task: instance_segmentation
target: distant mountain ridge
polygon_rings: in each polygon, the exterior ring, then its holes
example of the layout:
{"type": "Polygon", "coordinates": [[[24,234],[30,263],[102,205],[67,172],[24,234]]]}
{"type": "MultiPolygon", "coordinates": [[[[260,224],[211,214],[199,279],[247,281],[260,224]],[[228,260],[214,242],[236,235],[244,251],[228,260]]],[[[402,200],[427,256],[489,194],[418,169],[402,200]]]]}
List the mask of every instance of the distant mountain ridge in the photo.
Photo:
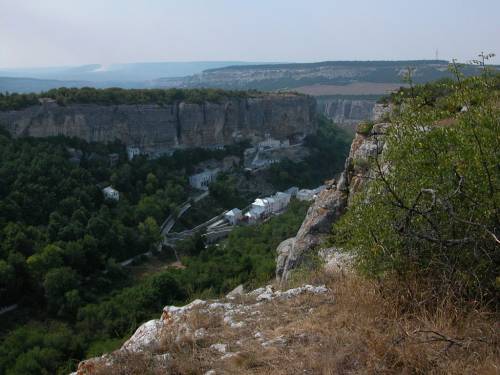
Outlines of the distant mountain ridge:
{"type": "MultiPolygon", "coordinates": [[[[351,84],[368,83],[403,84],[405,74],[409,67],[413,68],[413,80],[417,83],[423,83],[451,76],[448,68],[449,62],[444,60],[405,60],[403,61],[329,61],[309,63],[265,64],[258,65],[230,66],[205,70],[201,73],[179,79],[175,78],[163,78],[155,81],[155,85],[159,86],[204,87],[212,87],[228,89],[253,89],[270,91],[275,90],[296,90],[303,93],[302,88],[315,85],[328,86],[343,86],[351,84]]],[[[474,65],[463,65],[463,71],[464,75],[473,75],[479,73],[479,67],[474,65]]],[[[394,86],[387,90],[382,87],[379,94],[383,94],[394,89],[394,86]]],[[[330,95],[338,95],[338,90],[333,90],[330,95]]],[[[320,95],[329,95],[323,89],[320,95]]],[[[359,95],[363,95],[363,88],[361,87],[359,95]]]]}
{"type": "MultiPolygon", "coordinates": [[[[54,68],[9,71],[11,75],[20,74],[36,74],[36,79],[31,82],[29,78],[3,78],[0,69],[0,92],[39,92],[62,86],[71,87],[89,86],[99,88],[115,87],[128,88],[215,88],[231,90],[293,91],[318,97],[318,111],[339,124],[353,126],[361,120],[371,118],[376,99],[404,86],[404,78],[409,66],[413,68],[412,78],[415,83],[423,83],[452,76],[448,69],[449,62],[445,60],[427,60],[375,61],[328,61],[308,63],[277,63],[221,62],[161,63],[114,64],[109,66],[91,65],[61,68],[61,72],[54,68]],[[62,77],[67,80],[53,81],[53,77],[62,77]],[[39,78],[52,78],[45,81],[39,78]]],[[[480,67],[468,64],[462,66],[462,71],[466,76],[478,74],[480,67]]],[[[492,66],[498,70],[500,66],[492,66]]]]}
{"type": "MultiPolygon", "coordinates": [[[[91,64],[73,67],[61,67],[14,69],[0,69],[0,92],[37,92],[63,86],[68,87],[80,87],[87,86],[99,88],[113,87],[132,88],[160,88],[165,87],[196,88],[205,87],[242,90],[253,89],[265,91],[293,90],[314,95],[381,95],[393,90],[395,85],[403,84],[403,77],[409,66],[414,68],[413,78],[416,83],[422,83],[450,76],[447,60],[423,60],[375,61],[329,61],[309,63],[263,63],[224,61],[200,62],[173,62],[114,64],[110,65],[91,64]],[[363,83],[390,84],[390,86],[381,85],[376,93],[371,86],[368,94],[363,83]],[[347,86],[352,84],[359,85],[357,89],[340,89],[336,86],[347,86]]],[[[478,73],[478,66],[464,65],[464,74],[471,75],[478,73]]]]}
{"type": "Polygon", "coordinates": [[[128,63],[104,65],[105,64],[90,64],[78,66],[47,67],[37,68],[26,68],[4,69],[0,68],[0,77],[45,79],[54,80],[69,80],[97,82],[124,81],[129,81],[136,82],[147,81],[163,77],[178,77],[196,74],[208,69],[213,69],[228,66],[238,66],[244,64],[255,64],[255,62],[229,61],[195,61],[193,62],[158,62],[136,63],[128,63]]]}
{"type": "Polygon", "coordinates": [[[253,69],[260,68],[258,69],[293,68],[309,68],[331,66],[345,66],[345,65],[361,67],[362,66],[400,66],[401,64],[413,66],[435,64],[447,64],[450,62],[446,60],[338,60],[336,61],[326,61],[307,63],[260,64],[248,65],[241,66],[233,65],[217,68],[204,70],[206,71],[229,70],[238,70],[253,69]]]}

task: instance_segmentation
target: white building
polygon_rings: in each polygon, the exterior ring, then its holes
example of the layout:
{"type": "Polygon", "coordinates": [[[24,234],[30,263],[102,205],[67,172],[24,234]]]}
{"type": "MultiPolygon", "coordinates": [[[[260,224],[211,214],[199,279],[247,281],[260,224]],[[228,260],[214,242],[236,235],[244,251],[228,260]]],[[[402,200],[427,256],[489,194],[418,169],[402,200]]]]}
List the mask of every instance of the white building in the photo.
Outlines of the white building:
{"type": "Polygon", "coordinates": [[[310,201],[314,199],[315,194],[313,190],[309,189],[302,189],[298,191],[296,197],[298,200],[305,201],[310,201]]]}
{"type": "Polygon", "coordinates": [[[103,194],[106,200],[107,199],[118,201],[119,199],[119,192],[110,186],[106,187],[107,188],[102,189],[103,194]]]}
{"type": "Polygon", "coordinates": [[[277,149],[281,147],[281,141],[275,139],[269,138],[266,139],[266,140],[259,142],[258,146],[259,150],[264,150],[277,149]]]}
{"type": "Polygon", "coordinates": [[[288,205],[290,201],[291,197],[291,195],[285,192],[277,192],[274,197],[276,204],[274,208],[276,210],[273,212],[278,212],[284,210],[288,205]]]}
{"type": "Polygon", "coordinates": [[[47,104],[56,103],[56,100],[52,98],[48,97],[38,98],[40,104],[47,104]]]}
{"type": "Polygon", "coordinates": [[[127,151],[128,159],[131,160],[137,156],[141,154],[140,150],[138,147],[132,146],[127,146],[127,151]]]}
{"type": "Polygon", "coordinates": [[[260,213],[261,211],[263,216],[268,216],[274,213],[278,213],[287,207],[291,199],[291,195],[283,192],[279,192],[274,195],[270,197],[256,199],[252,204],[252,209],[258,209],[260,213]]]}
{"type": "Polygon", "coordinates": [[[232,225],[236,225],[242,218],[242,212],[241,210],[237,208],[233,208],[233,209],[227,212],[224,216],[227,221],[232,225]]]}
{"type": "Polygon", "coordinates": [[[198,189],[202,190],[206,190],[208,189],[208,185],[213,181],[214,181],[217,175],[220,171],[217,167],[216,169],[206,170],[200,173],[193,175],[189,177],[189,182],[192,187],[198,189]]]}
{"type": "Polygon", "coordinates": [[[299,190],[299,188],[294,186],[292,187],[291,187],[284,192],[288,194],[292,197],[296,197],[297,194],[299,190]]]}
{"type": "Polygon", "coordinates": [[[252,207],[244,216],[248,221],[248,223],[252,224],[257,222],[263,218],[265,209],[264,208],[259,206],[254,206],[256,207],[252,207]]]}
{"type": "Polygon", "coordinates": [[[258,210],[263,214],[265,215],[270,213],[271,210],[270,209],[267,199],[263,198],[257,198],[252,204],[252,209],[254,209],[258,210]]]}
{"type": "Polygon", "coordinates": [[[288,139],[283,141],[271,138],[268,134],[267,137],[264,141],[259,142],[257,147],[259,151],[269,150],[273,150],[282,148],[286,148],[290,146],[290,143],[288,139]]]}

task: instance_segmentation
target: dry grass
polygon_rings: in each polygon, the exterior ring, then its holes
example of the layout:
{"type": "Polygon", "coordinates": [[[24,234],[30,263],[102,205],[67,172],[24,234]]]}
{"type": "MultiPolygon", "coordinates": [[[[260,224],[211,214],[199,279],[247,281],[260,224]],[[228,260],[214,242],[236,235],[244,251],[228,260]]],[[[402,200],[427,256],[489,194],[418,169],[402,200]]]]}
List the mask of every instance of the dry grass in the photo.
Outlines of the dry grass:
{"type": "MultiPolygon", "coordinates": [[[[254,298],[246,296],[232,302],[251,306],[246,315],[234,316],[234,321],[245,320],[245,327],[232,328],[223,322],[221,315],[206,314],[202,309],[194,309],[181,324],[184,329],[164,333],[162,352],[168,352],[172,357],[164,374],[202,374],[213,369],[219,374],[323,374],[500,374],[500,343],[498,314],[471,308],[459,308],[449,301],[415,304],[414,294],[404,292],[406,288],[388,282],[381,284],[365,280],[351,272],[330,274],[316,272],[299,275],[292,283],[326,283],[332,292],[320,295],[303,294],[291,299],[277,299],[257,305],[254,298]],[[229,359],[209,346],[216,343],[225,343],[232,355],[229,359]],[[207,332],[202,338],[196,338],[193,332],[201,328],[207,332]]],[[[136,356],[122,362],[130,367],[123,374],[156,374],[158,369],[149,356],[136,356]]],[[[427,295],[422,292],[419,299],[427,295]]]]}
{"type": "Polygon", "coordinates": [[[325,374],[495,374],[500,373],[498,318],[489,313],[476,310],[466,311],[446,302],[434,308],[420,307],[409,310],[407,302],[384,290],[384,286],[369,282],[352,274],[346,277],[339,278],[331,284],[336,300],[335,306],[331,309],[319,309],[315,320],[321,322],[321,328],[311,320],[307,331],[323,330],[329,333],[322,337],[323,343],[321,352],[310,354],[312,373],[325,374]]]}

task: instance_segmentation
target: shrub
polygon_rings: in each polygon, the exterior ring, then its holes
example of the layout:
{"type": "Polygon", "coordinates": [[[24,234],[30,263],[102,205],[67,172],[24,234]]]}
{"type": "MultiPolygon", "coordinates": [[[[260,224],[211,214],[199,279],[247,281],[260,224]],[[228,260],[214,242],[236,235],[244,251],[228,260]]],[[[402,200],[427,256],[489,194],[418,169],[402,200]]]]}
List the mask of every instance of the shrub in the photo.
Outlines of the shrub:
{"type": "Polygon", "coordinates": [[[499,292],[496,280],[500,274],[499,231],[500,184],[499,159],[500,110],[498,106],[499,94],[494,88],[493,80],[485,76],[458,80],[452,87],[452,92],[448,94],[449,108],[466,106],[468,110],[461,113],[423,105],[425,99],[418,96],[406,99],[402,111],[386,137],[388,148],[375,163],[377,178],[370,183],[368,189],[358,195],[346,215],[336,225],[334,230],[336,242],[355,251],[360,269],[372,276],[396,275],[403,281],[415,275],[430,280],[436,296],[445,293],[486,303],[498,300],[499,292]],[[452,126],[439,126],[443,119],[452,126]],[[390,172],[384,171],[383,164],[389,166],[390,172]]]}
{"type": "Polygon", "coordinates": [[[372,129],[374,124],[373,121],[364,121],[360,123],[359,123],[356,129],[356,131],[358,134],[367,135],[371,132],[372,129]]]}

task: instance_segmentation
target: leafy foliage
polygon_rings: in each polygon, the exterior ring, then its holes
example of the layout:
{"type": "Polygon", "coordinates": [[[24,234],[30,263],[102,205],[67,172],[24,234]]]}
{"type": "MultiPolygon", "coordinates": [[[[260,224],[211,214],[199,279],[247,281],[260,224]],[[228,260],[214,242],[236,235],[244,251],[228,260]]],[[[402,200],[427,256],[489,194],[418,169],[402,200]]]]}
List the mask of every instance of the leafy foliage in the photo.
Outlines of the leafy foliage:
{"type": "MultiPolygon", "coordinates": [[[[296,232],[305,214],[306,206],[303,202],[292,202],[288,211],[260,225],[236,228],[220,245],[206,248],[195,238],[178,247],[184,253],[183,262],[188,268],[182,269],[170,269],[146,278],[134,286],[123,289],[99,301],[79,307],[76,314],[64,324],[52,321],[21,326],[5,335],[0,346],[0,372],[8,374],[65,374],[72,370],[79,359],[113,350],[143,322],[152,318],[156,318],[164,305],[183,303],[197,296],[215,297],[242,283],[252,286],[269,280],[274,273],[275,247],[283,240],[296,232]]],[[[47,274],[51,297],[56,301],[62,298],[71,300],[77,297],[73,293],[77,284],[74,272],[56,268],[47,274]]]]}
{"type": "Polygon", "coordinates": [[[370,133],[373,127],[374,123],[371,121],[364,121],[360,123],[359,123],[356,129],[356,132],[360,134],[367,135],[370,133]]]}
{"type": "Polygon", "coordinates": [[[229,98],[239,98],[254,97],[260,95],[257,91],[229,91],[218,89],[178,89],[174,88],[170,89],[126,89],[116,88],[98,89],[89,87],[77,88],[64,88],[64,87],[37,94],[0,93],[0,110],[16,110],[39,104],[39,99],[44,98],[50,98],[55,100],[60,105],[65,105],[77,103],[82,104],[116,105],[125,104],[151,104],[166,105],[181,102],[195,103],[200,104],[206,102],[213,102],[217,103],[229,98]]]}
{"type": "Polygon", "coordinates": [[[396,274],[403,282],[415,276],[431,281],[434,295],[445,293],[486,303],[493,301],[498,302],[500,263],[499,243],[500,171],[497,166],[500,159],[500,122],[498,76],[493,76],[485,69],[481,77],[465,78],[455,69],[456,81],[414,87],[413,94],[406,89],[399,97],[402,105],[396,111],[395,124],[386,136],[387,150],[373,163],[377,176],[357,198],[347,213],[334,228],[336,242],[355,252],[361,269],[373,276],[396,274]]]}

